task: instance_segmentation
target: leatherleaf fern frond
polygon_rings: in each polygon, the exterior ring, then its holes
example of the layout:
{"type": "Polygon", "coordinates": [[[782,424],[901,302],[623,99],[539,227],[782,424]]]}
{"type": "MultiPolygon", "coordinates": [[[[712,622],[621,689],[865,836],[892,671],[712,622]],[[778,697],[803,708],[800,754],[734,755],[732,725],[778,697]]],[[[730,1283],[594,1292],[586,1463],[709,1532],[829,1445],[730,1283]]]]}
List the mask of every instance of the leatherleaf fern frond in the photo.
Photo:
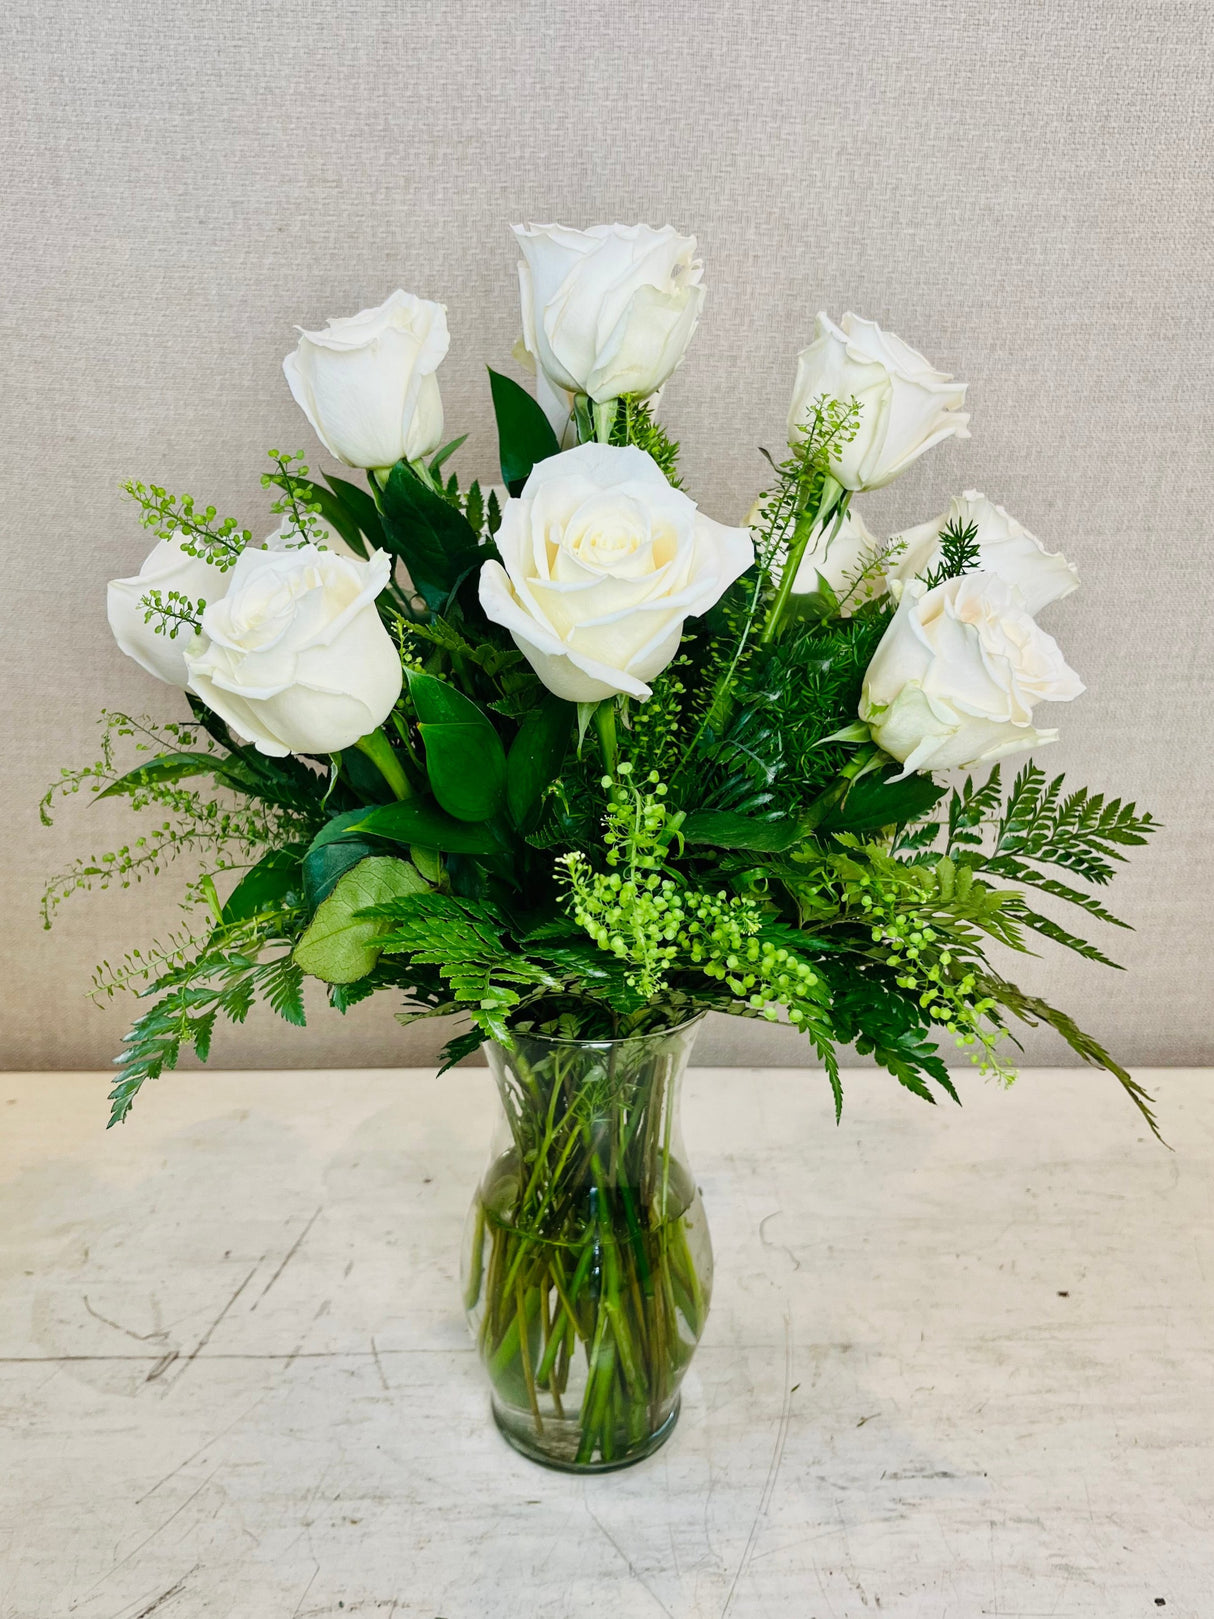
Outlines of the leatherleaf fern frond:
{"type": "Polygon", "coordinates": [[[407,956],[410,966],[433,966],[450,987],[454,1009],[466,1010],[478,1027],[492,1038],[509,1042],[507,1019],[520,1002],[520,990],[560,989],[560,980],[540,964],[527,959],[506,936],[502,915],[486,902],[439,893],[404,896],[358,914],[389,920],[391,929],[380,942],[385,956],[407,956]]]}
{"type": "Polygon", "coordinates": [[[111,1125],[123,1122],[144,1082],[176,1067],[183,1046],[192,1048],[201,1061],[207,1061],[217,1017],[242,1024],[257,1000],[265,1001],[283,1020],[301,1026],[306,1022],[302,996],[302,974],[290,954],[299,913],[291,908],[274,907],[231,924],[220,923],[195,952],[171,965],[142,992],[144,998],[157,997],[149,1010],[136,1020],[124,1041],[124,1051],[116,1061],[120,1074],[111,1095],[111,1125]]]}

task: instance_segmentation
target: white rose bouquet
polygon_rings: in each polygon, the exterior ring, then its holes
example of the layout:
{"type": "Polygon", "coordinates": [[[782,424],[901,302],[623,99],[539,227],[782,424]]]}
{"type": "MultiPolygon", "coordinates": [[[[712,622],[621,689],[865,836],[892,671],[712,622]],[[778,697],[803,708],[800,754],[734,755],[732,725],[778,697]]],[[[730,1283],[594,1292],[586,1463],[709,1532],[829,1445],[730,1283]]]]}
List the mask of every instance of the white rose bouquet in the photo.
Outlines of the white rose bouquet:
{"type": "MultiPolygon", "coordinates": [[[[680,482],[677,451],[654,410],[696,327],[705,293],[694,240],[667,228],[518,226],[523,343],[537,392],[490,372],[503,494],[452,473],[437,374],[449,342],[444,307],[406,294],[302,337],[283,367],[293,394],[330,455],[368,473],[365,486],[273,450],[264,482],[277,526],[268,540],[156,485],[127,485],[157,543],[138,571],[111,583],[107,609],[120,648],[183,696],[190,712],[164,724],[108,713],[102,760],[64,775],[46,799],[85,788],[153,812],[150,830],[113,854],[82,860],[48,887],[46,913],[75,889],[142,880],[182,853],[200,858],[185,898],[196,920],[181,935],[98,970],[96,994],[136,987],[150,1002],[126,1038],[111,1121],[189,1045],[205,1059],[218,1017],[241,1021],[256,998],[301,1025],[308,977],[339,1013],[377,991],[400,999],[403,1020],[458,1014],[445,1065],[489,1043],[511,1078],[521,1207],[552,1221],[574,1170],[599,1192],[592,1229],[617,1197],[618,1258],[598,1269],[584,1227],[542,1263],[506,1222],[470,1273],[469,1298],[488,1298],[478,1332],[501,1401],[559,1423],[576,1344],[586,1351],[576,1465],[614,1465],[618,1452],[665,1422],[708,1299],[683,1226],[663,1224],[672,1168],[657,1102],[622,1105],[602,1146],[579,1102],[557,1104],[562,1058],[527,1059],[527,1042],[624,1042],[667,1036],[707,1009],[787,1022],[804,1032],[842,1108],[838,1047],[869,1055],[918,1097],[960,1096],[941,1036],[1007,1079],[1001,1041],[1013,1019],[1051,1024],[1084,1060],[1111,1070],[1154,1128],[1148,1096],[1094,1039],[988,959],[989,940],[1017,952],[1042,938],[1104,963],[1104,951],[1035,907],[1034,892],[1114,924],[1097,892],[1155,823],[1133,805],[1051,779],[1027,756],[1056,738],[1042,711],[1084,689],[1038,616],[1078,584],[1074,568],[982,493],[955,495],[942,516],[879,540],[854,503],[949,437],[968,437],[964,388],[871,321],[823,316],[797,363],[787,440],[744,524],[706,514],[680,482]],[[621,1188],[601,1191],[608,1162],[621,1188]],[[1023,756],[1009,785],[1002,761],[1023,756]]],[[[664,1095],[634,1076],[629,1097],[664,1095]]]]}
{"type": "Polygon", "coordinates": [[[1148,1106],[1134,1081],[1064,1015],[1008,981],[983,955],[984,937],[1019,950],[1040,935],[1102,962],[1104,953],[1031,906],[1033,888],[1112,921],[1092,893],[1154,823],[1120,800],[1069,790],[1027,762],[1005,791],[999,764],[1055,740],[1039,712],[1084,690],[1036,615],[1078,584],[1074,568],[982,493],[955,495],[942,516],[879,541],[853,502],[950,436],[968,437],[964,386],[869,320],[822,315],[796,366],[787,447],[743,526],[714,520],[686,492],[653,405],[693,336],[706,292],[694,237],[618,226],[517,226],[524,350],[540,396],[491,371],[503,496],[449,472],[438,372],[449,343],[444,306],[404,293],[301,338],[283,366],[292,393],[330,454],[369,473],[365,488],[272,451],[273,535],[259,547],[248,530],[158,486],[127,485],[157,543],[138,571],[109,586],[109,616],[118,644],[153,676],[185,690],[191,718],[159,728],[110,714],[104,760],[62,781],[169,813],[162,828],[107,860],[88,860],[50,885],[47,911],[75,887],[140,880],[182,850],[204,857],[188,896],[207,922],[202,932],[101,974],[102,993],[145,977],[157,1002],[134,1026],[113,1098],[115,1120],[187,1042],[205,1054],[216,1014],[240,1017],[257,994],[301,1024],[303,975],[320,978],[338,1011],[378,990],[404,995],[410,1018],[463,1012],[471,1026],[448,1043],[448,1061],[521,1029],[590,1037],[668,1028],[704,1008],[790,1021],[806,1032],[840,1101],[836,1047],[854,1044],[917,1094],[957,1090],[932,1037],[940,1029],[999,1074],[1006,1016],[1047,1022],[1148,1106]],[[151,755],[124,773],[114,752],[121,736],[151,755]],[[211,779],[214,797],[181,784],[211,779]]]}

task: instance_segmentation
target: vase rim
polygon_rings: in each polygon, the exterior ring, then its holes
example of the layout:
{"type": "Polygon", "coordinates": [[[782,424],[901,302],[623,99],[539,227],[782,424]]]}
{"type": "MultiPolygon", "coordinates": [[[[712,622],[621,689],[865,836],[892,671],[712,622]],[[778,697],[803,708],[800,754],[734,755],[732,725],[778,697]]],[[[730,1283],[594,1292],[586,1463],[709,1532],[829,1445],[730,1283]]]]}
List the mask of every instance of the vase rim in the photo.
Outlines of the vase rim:
{"type": "Polygon", "coordinates": [[[697,1012],[677,1025],[643,1034],[635,1034],[605,1039],[584,1039],[526,1031],[512,1031],[518,1038],[556,1045],[573,1046],[589,1049],[602,1048],[618,1045],[639,1044],[647,1041],[665,1039],[687,1031],[706,1018],[708,1009],[697,1012]]]}

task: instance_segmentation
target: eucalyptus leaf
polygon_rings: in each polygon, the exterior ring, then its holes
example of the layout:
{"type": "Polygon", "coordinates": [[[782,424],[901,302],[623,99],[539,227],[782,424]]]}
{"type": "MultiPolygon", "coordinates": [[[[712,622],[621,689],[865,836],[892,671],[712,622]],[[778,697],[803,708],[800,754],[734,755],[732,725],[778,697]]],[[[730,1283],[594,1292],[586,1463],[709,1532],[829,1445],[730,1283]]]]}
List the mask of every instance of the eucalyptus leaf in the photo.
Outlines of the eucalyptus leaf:
{"type": "Polygon", "coordinates": [[[351,984],[367,976],[380,958],[379,940],[392,928],[389,919],[361,916],[361,911],[397,898],[426,891],[428,885],[410,862],[390,856],[373,856],[364,859],[345,873],[317,910],[310,925],[294,948],[294,961],[302,971],[331,984],[351,984]]]}

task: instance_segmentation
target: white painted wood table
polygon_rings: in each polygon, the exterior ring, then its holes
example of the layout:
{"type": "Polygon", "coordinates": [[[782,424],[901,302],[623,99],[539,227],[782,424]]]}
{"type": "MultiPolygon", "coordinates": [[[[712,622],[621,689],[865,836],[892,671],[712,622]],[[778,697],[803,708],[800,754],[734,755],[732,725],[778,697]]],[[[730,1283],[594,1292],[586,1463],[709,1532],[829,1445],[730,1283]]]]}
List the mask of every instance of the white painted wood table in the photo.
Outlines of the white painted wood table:
{"type": "Polygon", "coordinates": [[[1086,1072],[1032,1071],[1008,1095],[967,1077],[965,1109],[927,1107],[874,1073],[851,1075],[843,1127],[835,1129],[820,1073],[709,1069],[689,1076],[684,1124],[716,1239],[716,1298],[673,1439],[633,1470],[585,1481],[535,1468],[509,1450],[488,1421],[486,1391],[458,1309],[456,1273],[464,1212],[486,1148],[492,1104],[487,1073],[469,1068],[437,1080],[425,1072],[179,1074],[149,1086],[126,1127],[103,1134],[103,1077],[0,1075],[0,1610],[5,1619],[336,1619],[337,1614],[409,1619],[975,1619],[981,1615],[1210,1619],[1214,1612],[1214,1085],[1208,1072],[1148,1074],[1174,1153],[1153,1144],[1113,1082],[1086,1072]]]}

